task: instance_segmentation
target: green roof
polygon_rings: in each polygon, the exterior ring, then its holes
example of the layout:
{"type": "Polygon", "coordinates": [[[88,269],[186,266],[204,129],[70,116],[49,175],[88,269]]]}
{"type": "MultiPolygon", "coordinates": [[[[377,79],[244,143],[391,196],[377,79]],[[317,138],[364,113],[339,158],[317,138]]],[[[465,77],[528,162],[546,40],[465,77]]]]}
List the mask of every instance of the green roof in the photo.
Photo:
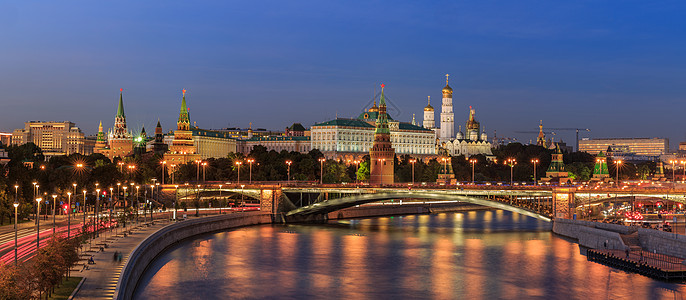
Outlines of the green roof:
{"type": "Polygon", "coordinates": [[[338,118],[333,120],[332,120],[321,123],[315,124],[313,126],[336,126],[357,127],[370,128],[374,128],[376,127],[362,120],[356,119],[350,119],[338,118]]]}
{"type": "Polygon", "coordinates": [[[218,138],[233,139],[228,132],[224,132],[214,131],[210,130],[200,129],[196,127],[189,128],[193,136],[205,136],[218,138]]]}
{"type": "Polygon", "coordinates": [[[298,123],[293,123],[289,128],[289,130],[294,131],[306,131],[306,129],[302,124],[298,123]]]}
{"type": "Polygon", "coordinates": [[[245,141],[308,141],[310,140],[310,136],[277,136],[259,137],[253,136],[253,137],[245,141]]]}
{"type": "Polygon", "coordinates": [[[424,131],[429,132],[433,132],[431,131],[433,130],[429,129],[409,123],[400,122],[399,125],[399,129],[402,130],[424,131]]]}
{"type": "Polygon", "coordinates": [[[190,120],[186,102],[185,97],[185,90],[184,90],[181,107],[180,109],[180,113],[178,121],[180,123],[185,123],[190,124],[190,120]]]}
{"type": "Polygon", "coordinates": [[[125,117],[123,102],[122,91],[120,91],[120,97],[116,117],[125,117]]]}

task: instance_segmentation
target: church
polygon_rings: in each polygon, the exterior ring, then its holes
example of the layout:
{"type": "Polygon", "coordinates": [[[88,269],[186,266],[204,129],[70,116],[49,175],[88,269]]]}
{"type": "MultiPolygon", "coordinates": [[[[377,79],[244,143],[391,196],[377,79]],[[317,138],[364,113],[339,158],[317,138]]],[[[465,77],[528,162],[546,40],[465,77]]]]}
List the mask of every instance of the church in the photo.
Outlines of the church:
{"type": "Polygon", "coordinates": [[[456,156],[463,155],[468,158],[473,155],[482,154],[489,156],[492,155],[492,145],[487,139],[487,135],[481,128],[480,123],[476,120],[475,113],[475,109],[470,106],[468,119],[465,125],[465,133],[462,132],[462,127],[460,126],[458,132],[455,134],[455,121],[453,109],[453,90],[448,83],[449,74],[446,74],[446,85],[442,90],[442,103],[440,117],[440,128],[435,127],[435,113],[434,109],[430,104],[430,96],[428,105],[424,109],[424,114],[423,127],[434,131],[436,135],[436,149],[445,149],[450,156],[456,156]]]}

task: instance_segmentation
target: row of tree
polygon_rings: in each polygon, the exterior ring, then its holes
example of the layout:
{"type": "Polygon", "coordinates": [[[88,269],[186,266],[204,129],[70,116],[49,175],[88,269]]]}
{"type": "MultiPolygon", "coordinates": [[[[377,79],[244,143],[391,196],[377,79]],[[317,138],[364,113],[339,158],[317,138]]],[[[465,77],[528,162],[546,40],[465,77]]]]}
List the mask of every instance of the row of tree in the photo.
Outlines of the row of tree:
{"type": "Polygon", "coordinates": [[[40,299],[41,295],[50,296],[54,289],[58,286],[70,275],[70,269],[73,268],[79,259],[78,254],[78,248],[84,239],[82,235],[70,238],[56,238],[50,239],[44,247],[40,249],[35,257],[27,262],[20,263],[15,266],[14,264],[0,265],[0,299],[40,299]]]}

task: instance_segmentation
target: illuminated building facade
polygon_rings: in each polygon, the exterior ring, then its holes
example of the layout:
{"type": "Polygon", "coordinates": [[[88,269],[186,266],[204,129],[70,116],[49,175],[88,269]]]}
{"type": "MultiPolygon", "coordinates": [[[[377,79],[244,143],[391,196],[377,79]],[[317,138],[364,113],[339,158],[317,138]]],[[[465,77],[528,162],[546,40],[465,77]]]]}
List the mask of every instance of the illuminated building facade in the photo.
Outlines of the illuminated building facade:
{"type": "Polygon", "coordinates": [[[53,156],[64,155],[68,155],[76,153],[88,155],[93,153],[93,148],[86,145],[85,140],[85,135],[74,123],[66,121],[62,122],[49,122],[31,121],[25,123],[25,129],[15,129],[12,134],[12,144],[19,145],[31,142],[40,147],[46,157],[46,159],[53,156]]]}
{"type": "Polygon", "coordinates": [[[659,157],[661,155],[669,153],[669,140],[665,138],[612,138],[608,139],[583,139],[579,141],[579,150],[596,156],[601,151],[606,151],[610,147],[616,156],[618,152],[639,156],[659,157]]]}

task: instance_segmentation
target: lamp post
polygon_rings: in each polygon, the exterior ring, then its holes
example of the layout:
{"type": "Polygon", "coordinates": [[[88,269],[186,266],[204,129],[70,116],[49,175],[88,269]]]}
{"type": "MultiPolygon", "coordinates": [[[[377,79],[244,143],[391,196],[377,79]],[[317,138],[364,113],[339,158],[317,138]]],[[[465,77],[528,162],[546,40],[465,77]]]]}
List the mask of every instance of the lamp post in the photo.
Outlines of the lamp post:
{"type": "Polygon", "coordinates": [[[244,211],[245,206],[244,199],[244,195],[243,190],[245,185],[241,185],[241,199],[242,207],[242,211],[244,211]]]}
{"type": "Polygon", "coordinates": [[[681,159],[680,164],[682,164],[683,173],[682,177],[682,181],[686,180],[686,160],[682,160],[681,159]]]}
{"type": "Polygon", "coordinates": [[[534,181],[534,185],[537,185],[537,177],[536,173],[537,169],[536,168],[536,164],[538,164],[540,162],[539,159],[535,158],[536,159],[532,159],[531,161],[533,165],[533,171],[534,175],[533,179],[534,181]]]}
{"type": "Polygon", "coordinates": [[[18,241],[18,225],[17,227],[18,219],[18,208],[19,204],[18,199],[18,185],[15,185],[15,200],[13,204],[13,205],[15,209],[15,225],[14,223],[15,238],[14,236],[15,242],[14,252],[15,260],[15,266],[17,266],[17,261],[18,241]]]}
{"type": "Polygon", "coordinates": [[[235,164],[237,167],[237,184],[240,184],[240,168],[242,164],[242,162],[240,161],[236,161],[235,164]]]}
{"type": "Polygon", "coordinates": [[[412,165],[412,185],[416,184],[415,183],[415,164],[417,161],[417,160],[413,158],[414,159],[410,159],[409,161],[412,165]]]}
{"type": "Polygon", "coordinates": [[[671,160],[668,162],[670,162],[672,170],[672,181],[675,182],[676,182],[675,175],[676,163],[678,163],[678,161],[676,160],[671,160]]]}
{"type": "Polygon", "coordinates": [[[136,224],[138,224],[139,220],[138,216],[139,214],[139,190],[140,186],[136,186],[136,205],[135,209],[136,213],[136,224]]]}
{"type": "Polygon", "coordinates": [[[55,194],[52,195],[53,201],[53,236],[56,232],[56,221],[55,217],[56,211],[56,199],[57,195],[55,194]]]}
{"type": "Polygon", "coordinates": [[[617,160],[616,162],[615,160],[616,170],[616,174],[617,182],[616,184],[619,189],[619,183],[620,185],[619,178],[619,168],[622,163],[622,160],[617,160]]]}
{"type": "Polygon", "coordinates": [[[202,162],[203,170],[203,183],[206,182],[206,170],[207,162],[202,162]]]}
{"type": "Polygon", "coordinates": [[[476,184],[475,183],[475,165],[477,161],[477,159],[473,159],[475,158],[469,160],[469,161],[472,165],[472,185],[476,184]]]}
{"type": "Polygon", "coordinates": [[[173,208],[173,220],[176,221],[177,206],[178,198],[178,190],[179,184],[175,185],[175,200],[173,208]]]}
{"type": "Polygon", "coordinates": [[[71,192],[67,192],[68,198],[67,212],[68,218],[68,238],[70,238],[70,228],[71,204],[71,197],[72,193],[71,192]]]}
{"type": "Polygon", "coordinates": [[[221,191],[222,187],[222,184],[219,184],[219,212],[220,216],[222,212],[221,209],[222,211],[221,195],[222,189],[221,191]]]}
{"type": "Polygon", "coordinates": [[[324,158],[320,158],[318,159],[320,163],[320,185],[323,184],[323,164],[326,159],[324,158]]]}
{"type": "Polygon", "coordinates": [[[175,183],[174,174],[176,167],[176,166],[177,165],[173,164],[171,166],[171,172],[170,170],[172,183],[173,184],[175,183]]]}
{"type": "Polygon", "coordinates": [[[196,165],[197,165],[196,182],[196,183],[199,182],[199,177],[200,163],[203,161],[199,160],[195,160],[196,165]]]}
{"type": "MultiPolygon", "coordinates": [[[[37,216],[37,222],[36,226],[37,230],[37,252],[36,252],[37,254],[40,247],[39,244],[40,235],[39,237],[40,230],[39,228],[40,224],[40,221],[37,216]]],[[[36,198],[37,206],[37,211],[36,215],[39,216],[40,214],[40,204],[42,200],[42,198],[36,198]]]]}
{"type": "MultiPolygon", "coordinates": [[[[33,199],[37,198],[36,197],[37,183],[38,182],[32,182],[33,186],[33,199]]],[[[36,221],[38,218],[40,216],[36,215],[36,221]]],[[[36,222],[37,225],[37,220],[36,222]]]]}
{"type": "Polygon", "coordinates": [[[161,164],[162,164],[162,168],[161,181],[162,185],[164,185],[165,169],[165,166],[167,162],[166,161],[162,161],[161,164]]]}
{"type": "Polygon", "coordinates": [[[360,162],[359,160],[354,160],[353,162],[356,166],[356,171],[355,175],[356,179],[356,184],[358,183],[359,179],[358,174],[359,170],[359,166],[360,162]]]}
{"type": "Polygon", "coordinates": [[[516,166],[516,159],[512,158],[508,158],[506,161],[506,164],[510,166],[511,170],[511,175],[510,186],[513,186],[513,168],[515,164],[516,166]]]}
{"type": "Polygon", "coordinates": [[[99,237],[99,225],[100,213],[99,215],[100,206],[99,202],[100,196],[100,189],[96,189],[96,205],[95,205],[93,214],[94,216],[94,223],[95,229],[94,227],[96,237],[99,237]]]}
{"type": "MultiPolygon", "coordinates": [[[[443,157],[445,158],[442,158],[443,163],[444,167],[444,174],[447,174],[447,158],[443,157]]],[[[447,181],[447,176],[446,179],[447,181]]]]}
{"type": "Polygon", "coordinates": [[[287,165],[287,181],[290,182],[290,167],[292,163],[292,161],[288,160],[285,162],[287,165]]]}
{"type": "Polygon", "coordinates": [[[85,206],[86,200],[86,194],[87,192],[84,188],[83,193],[83,203],[82,207],[83,213],[83,228],[84,228],[83,232],[85,233],[86,225],[86,204],[85,206]]]}
{"type": "Polygon", "coordinates": [[[252,166],[255,161],[254,159],[250,158],[248,158],[247,161],[249,164],[249,182],[251,185],[252,181],[252,175],[251,177],[252,171],[252,166]]]}
{"type": "Polygon", "coordinates": [[[120,173],[123,173],[123,166],[125,163],[121,161],[119,161],[118,164],[120,169],[120,173]]]}

